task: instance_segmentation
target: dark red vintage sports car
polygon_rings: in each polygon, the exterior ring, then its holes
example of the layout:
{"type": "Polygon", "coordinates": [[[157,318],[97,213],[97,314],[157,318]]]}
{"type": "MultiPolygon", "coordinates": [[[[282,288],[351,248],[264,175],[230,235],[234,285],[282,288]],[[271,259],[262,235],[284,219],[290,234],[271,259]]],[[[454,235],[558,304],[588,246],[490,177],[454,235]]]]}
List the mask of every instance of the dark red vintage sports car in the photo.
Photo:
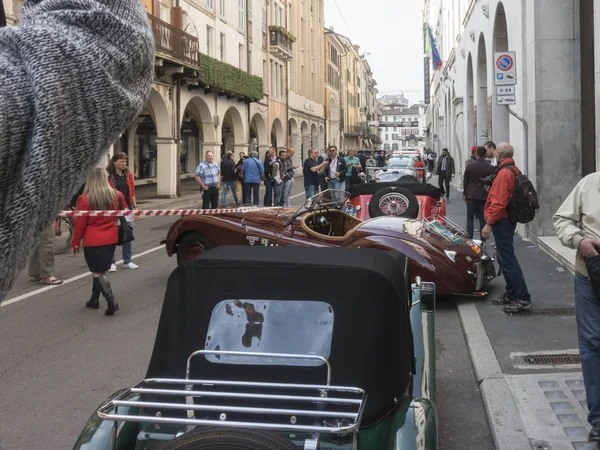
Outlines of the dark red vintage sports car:
{"type": "Polygon", "coordinates": [[[445,217],[438,216],[423,220],[383,216],[364,221],[345,213],[342,209],[349,197],[348,192],[327,190],[309,198],[300,209],[282,208],[216,215],[184,216],[172,225],[165,240],[167,253],[170,257],[176,253],[178,264],[193,259],[212,247],[227,245],[301,246],[360,248],[373,248],[399,251],[412,260],[409,271],[410,278],[418,276],[436,283],[438,295],[486,295],[481,291],[495,276],[494,262],[477,243],[469,239],[464,231],[445,217]]]}
{"type": "Polygon", "coordinates": [[[360,183],[350,187],[350,200],[344,205],[343,210],[349,214],[364,220],[387,215],[399,217],[425,219],[435,216],[446,216],[446,204],[441,194],[441,190],[433,185],[420,183],[415,177],[405,176],[396,181],[392,182],[360,183]]]}

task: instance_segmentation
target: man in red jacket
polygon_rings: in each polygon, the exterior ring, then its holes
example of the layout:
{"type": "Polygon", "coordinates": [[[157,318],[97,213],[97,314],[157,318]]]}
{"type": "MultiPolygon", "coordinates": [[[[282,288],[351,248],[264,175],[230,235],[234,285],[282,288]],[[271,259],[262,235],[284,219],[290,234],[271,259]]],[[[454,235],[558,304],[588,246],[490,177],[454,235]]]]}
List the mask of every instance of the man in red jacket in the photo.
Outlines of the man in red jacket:
{"type": "Polygon", "coordinates": [[[531,309],[532,305],[530,295],[520,266],[514,251],[514,234],[516,227],[516,222],[509,221],[508,207],[515,188],[515,174],[506,167],[510,166],[520,175],[520,170],[516,166],[513,158],[514,150],[509,143],[500,143],[494,152],[494,156],[498,165],[496,176],[493,180],[485,206],[484,213],[486,224],[482,232],[482,239],[488,239],[491,231],[493,231],[496,246],[498,262],[503,272],[506,283],[505,293],[491,302],[496,305],[505,305],[504,312],[516,312],[531,309]]]}

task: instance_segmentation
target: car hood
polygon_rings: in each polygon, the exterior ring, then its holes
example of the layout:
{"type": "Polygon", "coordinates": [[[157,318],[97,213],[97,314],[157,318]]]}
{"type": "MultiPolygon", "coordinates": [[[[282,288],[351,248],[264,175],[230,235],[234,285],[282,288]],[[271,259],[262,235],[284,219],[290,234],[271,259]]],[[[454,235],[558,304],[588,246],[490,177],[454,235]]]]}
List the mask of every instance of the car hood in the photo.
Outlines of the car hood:
{"type": "Polygon", "coordinates": [[[424,225],[423,221],[414,219],[405,219],[397,217],[378,217],[367,221],[358,227],[358,230],[371,234],[392,237],[412,242],[428,250],[445,255],[445,251],[455,251],[462,256],[477,260],[482,256],[483,252],[473,241],[466,239],[461,242],[452,242],[439,235],[434,233],[424,225]]]}

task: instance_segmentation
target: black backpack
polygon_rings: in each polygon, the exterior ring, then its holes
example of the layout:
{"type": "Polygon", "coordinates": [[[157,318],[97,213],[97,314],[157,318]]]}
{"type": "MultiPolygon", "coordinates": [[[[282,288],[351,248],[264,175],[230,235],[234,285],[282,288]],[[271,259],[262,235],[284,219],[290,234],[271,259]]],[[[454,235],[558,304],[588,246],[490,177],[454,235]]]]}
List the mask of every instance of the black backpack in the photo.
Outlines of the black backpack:
{"type": "Polygon", "coordinates": [[[539,201],[537,193],[528,177],[514,170],[513,165],[511,164],[504,167],[512,172],[515,177],[515,185],[513,194],[508,205],[508,210],[509,220],[514,223],[516,222],[524,224],[532,221],[535,217],[536,213],[539,208],[539,201]]]}

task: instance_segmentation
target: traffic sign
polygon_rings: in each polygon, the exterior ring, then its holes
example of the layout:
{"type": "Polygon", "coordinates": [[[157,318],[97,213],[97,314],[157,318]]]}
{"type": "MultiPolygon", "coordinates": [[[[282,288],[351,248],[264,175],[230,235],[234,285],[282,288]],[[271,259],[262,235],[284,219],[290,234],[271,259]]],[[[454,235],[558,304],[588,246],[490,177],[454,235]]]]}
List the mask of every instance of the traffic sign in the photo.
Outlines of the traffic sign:
{"type": "Polygon", "coordinates": [[[517,84],[516,61],[516,56],[515,52],[498,52],[494,53],[495,85],[498,86],[511,86],[517,84]]]}
{"type": "Polygon", "coordinates": [[[497,86],[496,89],[496,93],[498,96],[505,95],[515,95],[517,89],[513,86],[497,86]]]}
{"type": "Polygon", "coordinates": [[[504,95],[502,96],[497,96],[497,105],[512,105],[516,104],[516,97],[513,95],[504,95]]]}

